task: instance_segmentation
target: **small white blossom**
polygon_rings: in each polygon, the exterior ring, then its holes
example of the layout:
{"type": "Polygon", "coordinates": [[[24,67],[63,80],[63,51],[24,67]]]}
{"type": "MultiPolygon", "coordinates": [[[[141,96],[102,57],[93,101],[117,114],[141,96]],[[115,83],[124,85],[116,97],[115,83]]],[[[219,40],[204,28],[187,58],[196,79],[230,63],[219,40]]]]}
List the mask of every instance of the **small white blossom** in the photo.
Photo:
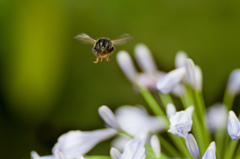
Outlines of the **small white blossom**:
{"type": "Polygon", "coordinates": [[[240,91],[240,69],[236,69],[232,71],[228,80],[227,88],[227,92],[232,95],[235,95],[239,93],[240,91]]]}
{"type": "Polygon", "coordinates": [[[171,92],[172,94],[178,97],[182,97],[186,92],[186,89],[184,85],[180,83],[176,85],[171,92]]]}
{"type": "Polygon", "coordinates": [[[191,60],[193,59],[186,59],[185,62],[186,75],[189,83],[193,89],[197,89],[197,85],[198,85],[197,81],[199,81],[199,79],[197,80],[195,65],[193,61],[191,60]]]}
{"type": "Polygon", "coordinates": [[[138,44],[138,46],[137,44],[134,50],[136,59],[143,72],[153,74],[157,72],[157,67],[153,57],[150,51],[146,45],[142,44],[138,44]]]}
{"type": "Polygon", "coordinates": [[[63,153],[61,151],[57,150],[55,152],[56,159],[65,159],[65,157],[63,153]]]}
{"type": "Polygon", "coordinates": [[[156,158],[160,158],[161,152],[160,154],[161,150],[160,143],[158,137],[155,135],[153,135],[150,140],[150,143],[153,151],[156,157],[156,158]]]}
{"type": "Polygon", "coordinates": [[[133,139],[128,142],[124,147],[124,149],[122,154],[120,158],[121,159],[145,159],[146,155],[145,154],[145,147],[144,147],[147,135],[146,131],[141,132],[140,130],[140,134],[139,134],[133,139]]]}
{"type": "Polygon", "coordinates": [[[98,109],[99,114],[104,121],[111,127],[117,130],[121,131],[121,129],[117,121],[116,117],[113,113],[107,106],[104,105],[102,106],[98,109]]]}
{"type": "Polygon", "coordinates": [[[137,72],[132,60],[129,54],[125,51],[119,51],[116,57],[117,57],[117,61],[120,67],[127,78],[132,82],[134,82],[137,75],[137,72]]]}
{"type": "Polygon", "coordinates": [[[121,156],[121,152],[117,149],[112,147],[110,151],[110,155],[112,159],[119,159],[121,156]]]}
{"type": "Polygon", "coordinates": [[[178,68],[172,71],[171,71],[168,73],[162,78],[157,82],[157,89],[162,93],[167,94],[165,93],[170,93],[174,88],[175,87],[177,86],[184,77],[186,72],[184,67],[180,67],[182,68],[178,68]]]}
{"type": "Polygon", "coordinates": [[[205,153],[203,157],[201,158],[204,159],[216,159],[216,152],[215,154],[216,149],[215,142],[211,142],[211,143],[205,153]]]}
{"type": "Polygon", "coordinates": [[[198,159],[200,158],[199,155],[199,150],[196,140],[192,134],[188,134],[186,138],[186,145],[187,147],[189,152],[194,159],[198,159]]]}
{"type": "Polygon", "coordinates": [[[125,146],[127,142],[129,142],[132,138],[126,135],[127,136],[122,137],[124,136],[118,136],[114,138],[111,144],[111,146],[121,151],[123,151],[124,147],[125,146]]]}
{"type": "Polygon", "coordinates": [[[148,130],[152,132],[158,132],[162,131],[166,129],[167,125],[166,121],[162,118],[149,115],[144,107],[125,106],[121,106],[121,107],[117,109],[115,113],[116,115],[117,120],[123,130],[134,136],[138,134],[139,132],[140,131],[144,129],[148,130]]]}
{"type": "Polygon", "coordinates": [[[176,113],[176,108],[172,103],[168,103],[170,104],[167,104],[166,111],[168,117],[170,120],[170,117],[176,113]]]}
{"type": "Polygon", "coordinates": [[[202,90],[202,80],[203,76],[202,78],[202,72],[200,67],[196,65],[195,68],[196,83],[196,88],[198,92],[201,92],[202,90]]]}
{"type": "Polygon", "coordinates": [[[228,112],[226,107],[222,104],[218,103],[207,109],[206,114],[206,119],[209,129],[211,132],[212,133],[216,132],[217,130],[225,128],[227,125],[228,112]]]}
{"type": "Polygon", "coordinates": [[[82,155],[86,153],[91,149],[97,144],[102,141],[112,137],[117,133],[114,129],[108,128],[106,129],[97,130],[91,131],[69,131],[69,132],[62,135],[58,138],[58,141],[54,146],[52,150],[53,155],[56,156],[56,152],[57,150],[62,152],[64,156],[68,159],[76,158],[77,156],[82,155]]]}
{"type": "Polygon", "coordinates": [[[240,137],[240,123],[237,117],[233,111],[229,111],[228,121],[228,125],[227,127],[228,133],[232,140],[238,140],[240,137]]]}
{"type": "Polygon", "coordinates": [[[177,136],[186,138],[189,132],[190,130],[191,132],[192,122],[192,115],[194,108],[193,106],[189,106],[185,111],[176,112],[175,114],[170,117],[170,124],[171,122],[170,129],[168,131],[177,136]]]}
{"type": "Polygon", "coordinates": [[[82,155],[79,155],[79,157],[78,155],[76,159],[85,159],[82,155]]]}
{"type": "MultiPolygon", "coordinates": [[[[159,117],[151,116],[149,115],[144,107],[124,106],[123,106],[119,108],[115,112],[117,120],[121,128],[128,133],[133,136],[135,136],[141,131],[144,129],[155,133],[160,132],[166,129],[167,128],[167,124],[166,122],[163,118],[159,117]]],[[[121,151],[122,151],[124,146],[130,139],[125,137],[118,136],[113,140],[112,145],[114,147],[121,151]]]]}
{"type": "Polygon", "coordinates": [[[185,60],[189,57],[188,56],[184,51],[181,51],[177,52],[177,53],[175,57],[175,67],[177,68],[184,67],[185,60]]]}
{"type": "Polygon", "coordinates": [[[136,78],[135,81],[137,85],[138,83],[138,85],[151,91],[155,91],[157,90],[156,85],[157,81],[163,77],[164,77],[165,73],[160,71],[158,71],[154,74],[144,73],[139,73],[136,78]]]}
{"type": "Polygon", "coordinates": [[[120,51],[117,55],[117,60],[120,67],[128,79],[134,84],[142,87],[147,89],[151,91],[156,91],[156,84],[158,80],[162,78],[165,74],[164,72],[160,71],[157,70],[157,67],[153,57],[149,49],[143,44],[137,44],[134,50],[135,52],[135,56],[138,63],[143,72],[144,73],[138,73],[129,54],[125,51],[120,51]]]}

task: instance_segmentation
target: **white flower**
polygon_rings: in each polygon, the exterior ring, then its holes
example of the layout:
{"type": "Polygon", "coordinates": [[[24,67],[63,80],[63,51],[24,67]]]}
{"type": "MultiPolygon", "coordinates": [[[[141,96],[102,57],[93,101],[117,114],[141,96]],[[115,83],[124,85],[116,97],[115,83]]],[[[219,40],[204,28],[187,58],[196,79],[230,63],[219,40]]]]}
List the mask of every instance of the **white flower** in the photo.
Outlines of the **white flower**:
{"type": "Polygon", "coordinates": [[[176,108],[172,103],[168,103],[170,104],[167,104],[166,111],[166,113],[169,119],[170,119],[170,117],[176,113],[176,108]]]}
{"type": "Polygon", "coordinates": [[[66,159],[64,155],[61,151],[58,150],[57,149],[55,153],[56,159],[66,159]]]}
{"type": "Polygon", "coordinates": [[[165,93],[170,93],[174,88],[175,87],[176,87],[185,76],[185,74],[186,72],[184,67],[180,67],[182,68],[178,68],[172,71],[171,71],[168,73],[162,78],[157,82],[157,89],[162,93],[167,94],[165,93]]]}
{"type": "Polygon", "coordinates": [[[161,153],[160,155],[161,150],[160,147],[161,149],[160,144],[158,137],[155,135],[153,135],[150,140],[150,143],[153,151],[156,157],[156,158],[160,158],[160,157],[161,153]]]}
{"type": "Polygon", "coordinates": [[[168,131],[177,136],[186,138],[188,134],[191,129],[192,125],[192,119],[191,119],[194,108],[193,106],[189,106],[185,111],[176,112],[175,114],[170,117],[170,124],[171,122],[170,129],[168,131]]]}
{"type": "Polygon", "coordinates": [[[192,134],[188,134],[186,138],[186,145],[188,149],[189,152],[194,159],[199,159],[199,150],[196,140],[192,134]]]}
{"type": "Polygon", "coordinates": [[[219,103],[218,103],[207,109],[206,114],[206,119],[209,129],[211,132],[212,133],[216,132],[217,130],[225,128],[227,125],[227,121],[228,115],[227,108],[223,105],[219,103]]]}
{"type": "Polygon", "coordinates": [[[138,73],[138,75],[136,77],[135,81],[138,85],[151,91],[156,91],[157,89],[156,90],[156,85],[157,81],[163,77],[164,77],[165,73],[160,71],[158,71],[154,74],[144,73],[138,73]]]}
{"type": "Polygon", "coordinates": [[[82,155],[79,155],[79,157],[78,155],[76,159],[85,159],[82,155]]]}
{"type": "Polygon", "coordinates": [[[201,158],[204,159],[216,159],[216,154],[215,153],[216,149],[215,142],[211,142],[211,143],[205,153],[203,157],[201,158]]]}
{"type": "Polygon", "coordinates": [[[100,107],[99,108],[98,110],[99,114],[104,121],[111,127],[117,130],[121,131],[121,129],[116,119],[116,117],[113,113],[107,106],[104,105],[100,107]]]}
{"type": "Polygon", "coordinates": [[[120,51],[117,55],[117,60],[120,67],[128,79],[134,84],[138,85],[151,91],[156,91],[156,84],[158,80],[162,78],[165,74],[164,72],[160,71],[157,70],[157,67],[153,57],[149,49],[143,44],[137,44],[134,50],[135,52],[135,56],[138,63],[143,72],[144,73],[138,73],[129,54],[125,51],[120,51]]]}
{"type": "Polygon", "coordinates": [[[117,149],[112,147],[110,151],[110,155],[112,159],[119,159],[121,156],[121,152],[117,149]]]}
{"type": "Polygon", "coordinates": [[[236,69],[232,71],[228,80],[227,88],[227,92],[231,95],[235,95],[240,92],[240,69],[236,69]]]}
{"type": "Polygon", "coordinates": [[[229,111],[228,124],[227,128],[229,136],[230,136],[232,140],[238,140],[240,137],[240,123],[237,117],[233,111],[229,111]]]}
{"type": "Polygon", "coordinates": [[[201,92],[202,90],[202,72],[200,67],[196,65],[195,68],[196,83],[196,88],[198,92],[201,92]]]}
{"type": "MultiPolygon", "coordinates": [[[[147,112],[144,107],[124,106],[122,106],[116,110],[116,117],[119,124],[122,129],[128,133],[133,136],[135,136],[141,131],[145,129],[146,130],[157,133],[166,129],[167,125],[166,121],[160,117],[158,117],[150,116],[147,112]]],[[[123,150],[124,145],[130,140],[130,138],[126,138],[119,136],[114,139],[112,143],[112,146],[120,150],[123,150]]]]}
{"type": "Polygon", "coordinates": [[[62,135],[58,138],[58,141],[54,146],[52,150],[53,155],[56,156],[56,152],[57,150],[62,152],[63,155],[68,159],[76,158],[77,156],[82,155],[86,153],[91,149],[97,144],[102,141],[112,137],[112,136],[116,135],[117,132],[113,129],[109,128],[105,129],[90,131],[69,131],[69,132],[62,135]]]}
{"type": "Polygon", "coordinates": [[[137,44],[134,50],[135,52],[135,56],[137,61],[143,72],[153,74],[157,72],[157,67],[153,57],[150,51],[146,45],[142,44],[138,44],[138,46],[137,44]]]}
{"type": "Polygon", "coordinates": [[[159,132],[165,130],[167,126],[167,124],[163,118],[151,116],[149,115],[144,107],[124,106],[123,106],[119,108],[115,112],[117,120],[123,130],[134,136],[139,133],[139,131],[143,130],[144,129],[148,130],[152,132],[159,132]]]}
{"type": "Polygon", "coordinates": [[[117,61],[119,65],[123,72],[126,76],[131,82],[134,82],[137,75],[137,72],[132,60],[129,54],[125,51],[119,51],[116,57],[117,57],[117,61]]]}
{"type": "Polygon", "coordinates": [[[185,63],[184,65],[186,58],[187,60],[188,56],[184,51],[181,51],[177,52],[177,53],[175,57],[175,67],[177,68],[184,67],[185,63]]]}
{"type": "Polygon", "coordinates": [[[180,83],[176,85],[171,92],[172,94],[178,97],[181,97],[185,94],[186,90],[185,86],[182,84],[180,83]]]}
{"type": "Polygon", "coordinates": [[[128,142],[124,147],[124,149],[122,155],[121,154],[120,159],[145,159],[146,155],[145,154],[145,146],[144,148],[145,142],[147,135],[146,131],[142,131],[144,132],[140,132],[140,134],[139,134],[133,139],[128,142]]]}
{"type": "Polygon", "coordinates": [[[197,89],[197,84],[198,86],[197,81],[198,81],[197,79],[195,65],[193,61],[191,60],[193,59],[186,59],[185,62],[185,66],[187,78],[189,83],[193,89],[197,89]]]}

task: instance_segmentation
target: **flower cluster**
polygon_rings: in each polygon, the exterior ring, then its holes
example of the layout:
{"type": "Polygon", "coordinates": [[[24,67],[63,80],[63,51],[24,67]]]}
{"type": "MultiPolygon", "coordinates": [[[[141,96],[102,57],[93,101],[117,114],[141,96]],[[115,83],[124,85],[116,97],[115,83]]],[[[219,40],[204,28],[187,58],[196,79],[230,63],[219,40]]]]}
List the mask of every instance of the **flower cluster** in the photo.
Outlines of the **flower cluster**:
{"type": "Polygon", "coordinates": [[[135,67],[130,55],[125,51],[120,51],[117,55],[117,60],[120,67],[127,78],[141,94],[148,104],[155,116],[150,116],[143,106],[131,106],[127,105],[119,107],[114,114],[108,106],[101,106],[98,110],[100,116],[108,127],[99,130],[87,131],[70,131],[60,136],[57,142],[52,149],[52,155],[40,157],[35,151],[30,152],[33,159],[104,159],[108,158],[117,159],[165,159],[170,158],[217,159],[223,159],[240,158],[240,148],[237,146],[240,138],[240,123],[238,118],[232,110],[232,105],[235,97],[240,91],[240,69],[236,69],[231,73],[227,84],[223,102],[214,105],[206,109],[202,93],[202,72],[199,66],[195,65],[192,59],[188,58],[187,54],[182,51],[178,52],[175,59],[175,69],[167,73],[159,70],[149,49],[143,44],[138,44],[134,50],[136,60],[143,72],[139,73],[135,67]],[[113,138],[110,152],[110,156],[86,156],[87,153],[96,145],[101,141],[113,138]],[[182,106],[181,110],[177,111],[172,96],[176,96],[181,100],[182,106]],[[159,97],[158,101],[155,97],[159,97]]]}

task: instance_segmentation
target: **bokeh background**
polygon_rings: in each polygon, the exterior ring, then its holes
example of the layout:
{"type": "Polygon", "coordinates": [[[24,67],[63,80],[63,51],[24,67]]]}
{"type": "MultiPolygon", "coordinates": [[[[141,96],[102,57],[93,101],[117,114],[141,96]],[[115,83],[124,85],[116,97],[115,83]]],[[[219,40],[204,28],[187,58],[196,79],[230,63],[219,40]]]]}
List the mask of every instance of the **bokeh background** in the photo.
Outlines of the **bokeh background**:
{"type": "MultiPolygon", "coordinates": [[[[30,158],[30,151],[35,150],[41,155],[51,154],[51,149],[59,135],[70,130],[92,130],[104,127],[104,124],[97,112],[98,106],[107,105],[114,110],[120,105],[129,104],[133,105],[138,104],[146,105],[140,94],[134,92],[131,85],[123,75],[116,62],[116,53],[120,50],[127,50],[132,56],[134,47],[137,43],[144,43],[151,49],[159,68],[164,71],[169,71],[174,68],[174,57],[177,51],[182,50],[186,51],[196,64],[201,66],[203,73],[203,91],[207,106],[221,101],[228,76],[233,69],[240,67],[239,61],[240,57],[240,1],[206,0],[199,1],[185,0],[162,0],[158,1],[130,0],[40,0],[0,0],[0,7],[0,112],[0,158],[30,158]],[[113,39],[117,38],[123,33],[128,33],[135,38],[125,45],[116,48],[115,54],[110,56],[111,61],[94,64],[95,57],[91,51],[92,46],[82,44],[73,37],[83,32],[89,34],[92,38],[107,37],[113,39]]],[[[110,146],[105,142],[95,148],[88,154],[108,154],[110,146]]],[[[240,105],[239,99],[235,101],[234,110],[240,105]]]]}

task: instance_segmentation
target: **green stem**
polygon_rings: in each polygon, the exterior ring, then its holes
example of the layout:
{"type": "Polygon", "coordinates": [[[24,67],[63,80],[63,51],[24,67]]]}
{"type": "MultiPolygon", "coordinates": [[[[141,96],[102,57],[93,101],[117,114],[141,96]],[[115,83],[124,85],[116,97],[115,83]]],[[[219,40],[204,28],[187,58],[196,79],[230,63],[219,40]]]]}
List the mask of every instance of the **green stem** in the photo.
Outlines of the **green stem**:
{"type": "Polygon", "coordinates": [[[204,147],[207,148],[210,142],[210,134],[209,134],[205,125],[204,120],[205,105],[202,94],[201,93],[197,91],[197,89],[192,90],[194,91],[195,100],[196,108],[199,110],[194,112],[198,113],[199,112],[198,116],[199,114],[199,116],[201,128],[201,130],[203,134],[204,143],[204,147]]]}
{"type": "Polygon", "coordinates": [[[190,158],[191,158],[191,156],[187,149],[187,147],[185,145],[184,141],[180,139],[180,137],[174,135],[169,133],[170,138],[171,138],[175,145],[180,151],[185,156],[183,157],[190,158]]]}
{"type": "Polygon", "coordinates": [[[223,159],[224,155],[223,154],[223,149],[222,151],[224,141],[224,137],[226,133],[226,130],[224,129],[220,130],[218,130],[215,135],[216,149],[217,155],[219,159],[223,159]]]}
{"type": "Polygon", "coordinates": [[[141,92],[141,93],[143,97],[146,101],[154,113],[155,115],[160,116],[161,116],[167,119],[167,118],[164,112],[157,102],[148,90],[144,88],[140,87],[138,87],[141,92]]]}
{"type": "Polygon", "coordinates": [[[234,158],[235,159],[240,159],[240,146],[239,146],[235,154],[236,154],[234,158]]]}
{"type": "Polygon", "coordinates": [[[162,136],[159,136],[160,142],[162,146],[163,147],[164,147],[169,154],[174,155],[171,157],[180,157],[181,155],[167,140],[166,142],[166,138],[165,140],[162,136]]]}
{"type": "Polygon", "coordinates": [[[171,94],[164,94],[158,93],[161,100],[165,108],[166,110],[166,108],[169,103],[174,104],[174,103],[170,95],[171,94]]]}
{"type": "Polygon", "coordinates": [[[223,101],[223,103],[226,107],[227,105],[228,110],[231,110],[234,100],[235,96],[234,95],[230,95],[227,91],[225,91],[223,101]]]}
{"type": "Polygon", "coordinates": [[[235,140],[236,141],[232,140],[230,141],[230,145],[226,150],[225,154],[224,159],[229,159],[230,158],[231,159],[232,158],[237,146],[238,143],[238,139],[237,141],[235,140]]]}

